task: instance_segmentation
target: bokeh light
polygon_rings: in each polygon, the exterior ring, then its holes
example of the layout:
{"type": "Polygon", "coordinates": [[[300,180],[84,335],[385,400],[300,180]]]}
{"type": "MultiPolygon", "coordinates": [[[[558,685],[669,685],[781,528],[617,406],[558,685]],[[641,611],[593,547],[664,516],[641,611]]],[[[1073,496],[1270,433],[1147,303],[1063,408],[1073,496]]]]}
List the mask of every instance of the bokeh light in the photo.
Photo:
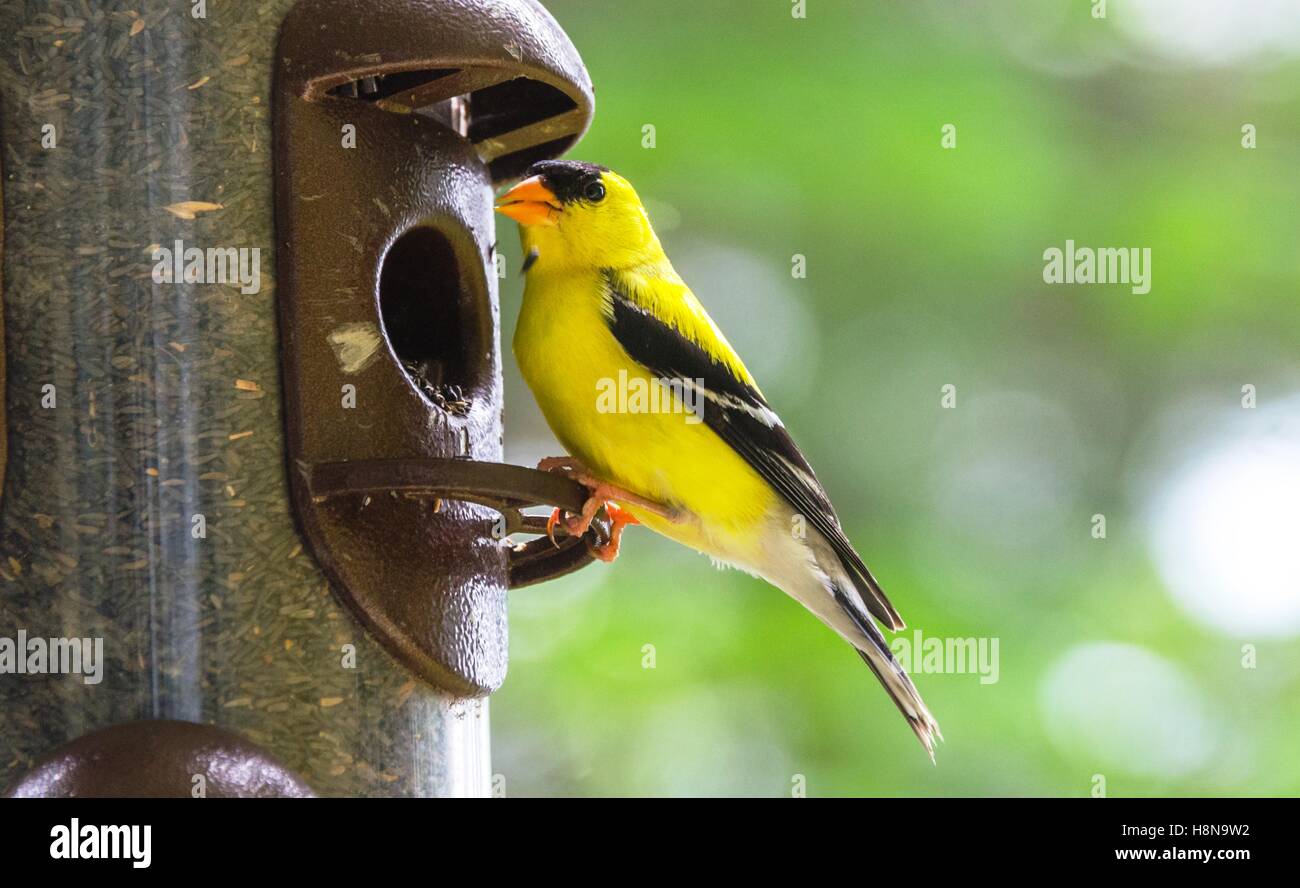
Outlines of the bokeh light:
{"type": "Polygon", "coordinates": [[[1238,433],[1199,443],[1189,452],[1172,457],[1175,467],[1157,496],[1149,520],[1150,547],[1161,575],[1178,605],[1211,628],[1244,636],[1291,636],[1300,632],[1300,413],[1288,412],[1300,403],[1292,399],[1289,407],[1266,410],[1252,422],[1238,422],[1238,433]]]}
{"type": "Polygon", "coordinates": [[[1115,4],[1114,20],[1125,32],[1161,52],[1191,63],[1210,65],[1269,62],[1300,50],[1300,3],[1295,0],[1236,0],[1228,4],[1221,0],[1131,0],[1123,4],[1115,4]]]}
{"type": "Polygon", "coordinates": [[[1100,774],[1110,769],[1165,778],[1181,777],[1208,764],[1219,739],[1204,695],[1179,668],[1167,660],[1139,646],[1109,642],[1081,644],[1067,651],[1050,669],[1041,683],[1040,702],[1044,724],[1057,747],[1073,760],[1100,774]]]}

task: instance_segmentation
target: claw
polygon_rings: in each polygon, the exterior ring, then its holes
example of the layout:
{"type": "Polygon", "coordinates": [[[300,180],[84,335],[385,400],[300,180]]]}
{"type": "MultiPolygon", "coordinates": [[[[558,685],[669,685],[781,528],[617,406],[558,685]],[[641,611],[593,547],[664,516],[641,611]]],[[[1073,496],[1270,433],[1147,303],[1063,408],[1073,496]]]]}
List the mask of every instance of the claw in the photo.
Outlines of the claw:
{"type": "Polygon", "coordinates": [[[553,511],[547,522],[547,534],[554,545],[558,546],[554,536],[554,530],[557,525],[562,526],[568,535],[575,538],[580,538],[585,534],[591,525],[596,513],[605,502],[595,498],[590,498],[584,504],[581,514],[568,514],[558,508],[553,511]]]}

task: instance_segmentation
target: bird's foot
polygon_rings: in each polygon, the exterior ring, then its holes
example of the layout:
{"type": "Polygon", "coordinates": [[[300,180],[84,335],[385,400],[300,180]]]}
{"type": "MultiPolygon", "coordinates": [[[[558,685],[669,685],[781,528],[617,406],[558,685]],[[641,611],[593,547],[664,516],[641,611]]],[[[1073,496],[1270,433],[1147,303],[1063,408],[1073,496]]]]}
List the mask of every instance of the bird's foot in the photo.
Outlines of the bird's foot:
{"type": "Polygon", "coordinates": [[[554,510],[547,523],[547,535],[557,547],[554,532],[558,524],[571,536],[580,537],[586,533],[599,510],[603,507],[610,520],[610,533],[607,542],[588,546],[593,555],[603,561],[612,562],[617,556],[623,530],[626,525],[640,523],[631,513],[619,507],[615,503],[636,507],[674,522],[685,520],[682,511],[670,507],[594,477],[579,460],[568,457],[553,457],[539,461],[538,469],[563,474],[587,488],[589,494],[579,514],[568,514],[559,509],[554,510]]]}
{"type": "Polygon", "coordinates": [[[607,541],[595,544],[587,542],[587,547],[594,557],[607,563],[613,562],[618,556],[623,530],[628,525],[641,523],[635,516],[606,499],[593,495],[587,499],[581,513],[574,515],[565,513],[560,509],[555,509],[547,522],[547,534],[553,545],[559,546],[554,534],[557,525],[563,528],[566,534],[575,537],[582,537],[589,528],[597,512],[603,507],[609,519],[609,533],[607,541]]]}

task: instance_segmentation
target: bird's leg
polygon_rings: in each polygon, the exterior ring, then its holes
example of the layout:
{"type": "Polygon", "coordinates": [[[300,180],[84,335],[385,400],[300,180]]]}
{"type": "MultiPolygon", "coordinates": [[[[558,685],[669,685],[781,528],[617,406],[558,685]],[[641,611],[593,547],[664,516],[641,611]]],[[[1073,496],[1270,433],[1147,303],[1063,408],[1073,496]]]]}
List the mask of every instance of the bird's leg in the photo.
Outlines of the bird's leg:
{"type": "Polygon", "coordinates": [[[597,502],[596,510],[601,504],[613,501],[626,505],[631,505],[675,523],[680,523],[685,520],[686,515],[682,510],[670,507],[617,486],[597,479],[585,473],[580,473],[571,477],[588,488],[590,497],[584,507],[584,516],[593,499],[597,502]]]}
{"type": "Polygon", "coordinates": [[[544,458],[538,465],[539,470],[561,473],[586,487],[589,495],[579,515],[565,514],[559,509],[554,510],[547,523],[547,535],[555,545],[554,528],[561,523],[569,536],[580,537],[587,531],[597,512],[603,505],[611,522],[610,538],[608,542],[590,547],[594,555],[604,561],[613,561],[617,555],[623,527],[640,522],[628,512],[615,506],[614,502],[631,505],[674,522],[681,522],[685,517],[683,512],[599,479],[592,475],[580,461],[569,457],[544,458]]]}

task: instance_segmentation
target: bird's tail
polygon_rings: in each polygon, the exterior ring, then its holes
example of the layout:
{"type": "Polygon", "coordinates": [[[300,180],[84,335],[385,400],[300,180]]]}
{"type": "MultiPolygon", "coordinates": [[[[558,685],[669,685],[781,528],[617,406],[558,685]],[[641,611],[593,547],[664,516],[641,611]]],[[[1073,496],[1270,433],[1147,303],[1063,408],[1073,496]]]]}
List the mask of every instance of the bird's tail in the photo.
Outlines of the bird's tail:
{"type": "Polygon", "coordinates": [[[853,619],[853,623],[859,631],[851,637],[845,636],[853,644],[859,655],[876,676],[934,762],[934,739],[944,739],[939,725],[928,709],[911,679],[892,653],[882,633],[869,616],[852,607],[842,591],[834,587],[834,596],[853,619]]]}
{"type": "Polygon", "coordinates": [[[879,650],[869,641],[861,647],[857,647],[857,652],[877,677],[933,761],[935,760],[934,747],[935,738],[942,740],[943,736],[938,724],[929,711],[910,678],[888,649],[882,645],[879,650]]]}
{"type": "Polygon", "coordinates": [[[940,729],[911,680],[889,648],[881,629],[863,603],[855,576],[845,568],[831,546],[814,533],[807,541],[796,541],[785,528],[789,526],[784,520],[773,524],[775,529],[767,539],[762,562],[745,568],[761,576],[802,604],[838,635],[852,645],[876,676],[933,761],[935,738],[942,739],[940,729]]]}

